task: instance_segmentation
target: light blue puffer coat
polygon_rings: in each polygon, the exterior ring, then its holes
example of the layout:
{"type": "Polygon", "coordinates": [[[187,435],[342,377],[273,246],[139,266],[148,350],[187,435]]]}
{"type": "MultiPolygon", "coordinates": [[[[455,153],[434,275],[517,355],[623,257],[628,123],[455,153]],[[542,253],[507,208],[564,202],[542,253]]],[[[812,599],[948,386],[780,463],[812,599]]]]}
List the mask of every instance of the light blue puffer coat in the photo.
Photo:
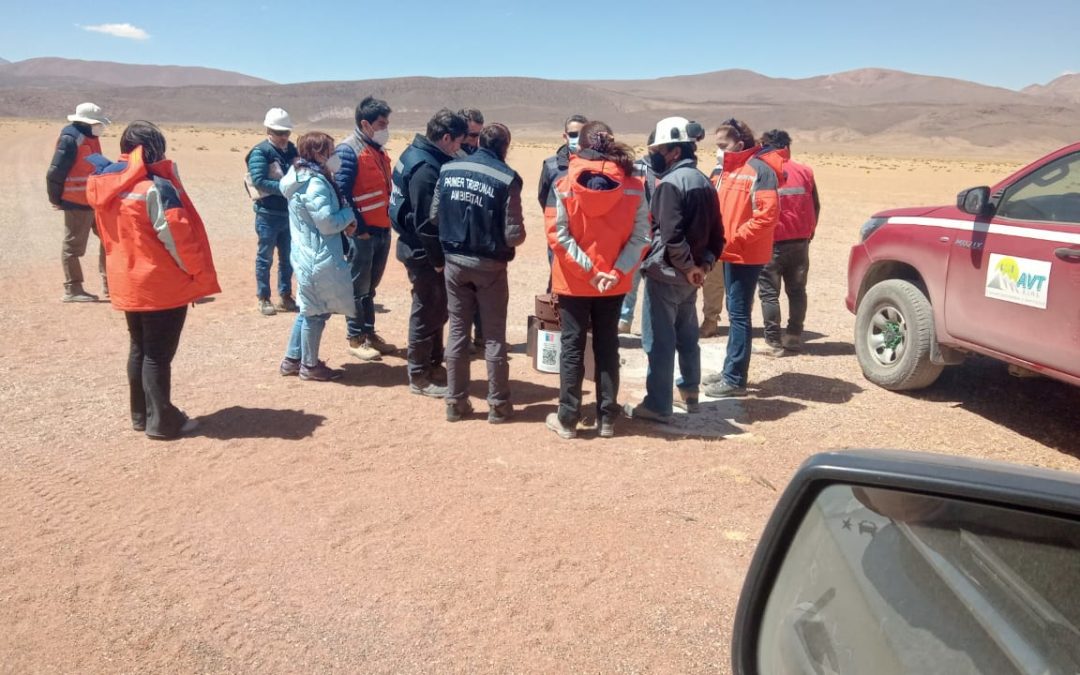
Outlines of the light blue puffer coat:
{"type": "Polygon", "coordinates": [[[333,313],[355,316],[355,307],[350,269],[345,257],[341,232],[356,220],[351,206],[340,203],[332,186],[324,176],[302,166],[299,170],[294,167],[279,181],[282,194],[287,198],[291,233],[291,262],[297,279],[298,291],[297,299],[301,312],[306,315],[333,313]]]}

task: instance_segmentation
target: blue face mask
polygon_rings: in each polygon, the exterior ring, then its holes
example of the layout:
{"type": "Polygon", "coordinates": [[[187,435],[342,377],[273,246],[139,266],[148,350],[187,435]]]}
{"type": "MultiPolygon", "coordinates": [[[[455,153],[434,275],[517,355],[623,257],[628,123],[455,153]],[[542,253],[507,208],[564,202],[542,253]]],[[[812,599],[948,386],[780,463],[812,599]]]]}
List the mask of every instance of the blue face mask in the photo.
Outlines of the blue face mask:
{"type": "Polygon", "coordinates": [[[576,152],[579,148],[579,134],[576,134],[572,136],[568,135],[568,139],[567,144],[570,152],[576,152]]]}

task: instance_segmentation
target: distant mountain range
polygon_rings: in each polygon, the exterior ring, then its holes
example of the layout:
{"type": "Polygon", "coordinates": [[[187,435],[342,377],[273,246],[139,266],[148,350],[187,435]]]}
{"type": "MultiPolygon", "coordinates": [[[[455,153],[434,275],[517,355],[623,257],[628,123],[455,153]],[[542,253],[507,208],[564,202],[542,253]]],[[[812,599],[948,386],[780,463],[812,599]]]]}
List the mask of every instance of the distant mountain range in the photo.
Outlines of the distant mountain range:
{"type": "Polygon", "coordinates": [[[773,78],[743,69],[645,80],[562,81],[513,77],[483,78],[441,78],[411,77],[344,82],[312,82],[282,85],[232,72],[201,68],[137,65],[45,58],[0,64],[0,116],[58,117],[83,100],[95,100],[116,120],[140,118],[169,122],[257,125],[268,107],[283,106],[304,126],[349,126],[355,104],[368,93],[384,98],[394,107],[393,124],[400,128],[420,128],[437,108],[473,106],[483,110],[488,119],[503,121],[519,129],[549,132],[558,129],[566,116],[577,111],[642,135],[659,117],[677,114],[700,120],[709,127],[730,116],[746,119],[758,130],[779,127],[814,132],[820,137],[848,141],[883,135],[961,140],[988,147],[1019,138],[1050,142],[1080,140],[1080,75],[1065,75],[1048,84],[1017,91],[960,80],[872,68],[799,79],[773,78]]]}

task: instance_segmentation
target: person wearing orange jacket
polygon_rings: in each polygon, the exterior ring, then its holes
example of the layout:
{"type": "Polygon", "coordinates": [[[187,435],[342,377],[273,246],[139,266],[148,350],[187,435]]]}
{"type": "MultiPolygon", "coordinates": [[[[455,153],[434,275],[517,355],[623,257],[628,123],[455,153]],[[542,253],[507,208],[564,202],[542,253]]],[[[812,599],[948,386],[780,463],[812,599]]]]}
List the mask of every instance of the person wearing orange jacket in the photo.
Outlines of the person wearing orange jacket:
{"type": "Polygon", "coordinates": [[[718,146],[724,153],[714,183],[718,191],[720,213],[724,228],[726,244],[722,256],[726,298],[730,323],[725,361],[722,373],[710,375],[703,379],[705,395],[715,397],[745,396],[751,353],[752,324],[751,317],[754,293],[761,271],[772,258],[773,237],[779,218],[778,188],[784,161],[776,149],[753,144],[754,135],[747,124],[730,118],[717,129],[718,146]],[[726,145],[719,146],[722,138],[726,145]]]}
{"type": "Polygon", "coordinates": [[[113,308],[125,312],[130,339],[128,374],[132,428],[154,439],[174,439],[197,428],[197,424],[171,402],[171,369],[189,304],[220,291],[205,226],[180,181],[174,163],[165,157],[166,141],[160,130],[150,122],[134,121],[124,131],[120,140],[121,157],[114,164],[97,154],[88,159],[97,167],[87,184],[88,203],[95,209],[97,225],[106,253],[110,298],[113,308]]]}
{"type": "Polygon", "coordinates": [[[618,322],[623,300],[648,244],[649,223],[643,183],[634,174],[634,152],[629,146],[616,142],[609,125],[595,120],[581,127],[579,151],[570,157],[567,174],[554,183],[554,208],[546,211],[547,239],[553,253],[552,290],[558,297],[561,329],[560,393],[558,411],[547,416],[545,426],[564,439],[576,438],[580,415],[586,338],[591,325],[597,389],[597,426],[600,437],[613,437],[615,421],[621,410],[617,401],[619,384],[619,353],[618,322]]]}

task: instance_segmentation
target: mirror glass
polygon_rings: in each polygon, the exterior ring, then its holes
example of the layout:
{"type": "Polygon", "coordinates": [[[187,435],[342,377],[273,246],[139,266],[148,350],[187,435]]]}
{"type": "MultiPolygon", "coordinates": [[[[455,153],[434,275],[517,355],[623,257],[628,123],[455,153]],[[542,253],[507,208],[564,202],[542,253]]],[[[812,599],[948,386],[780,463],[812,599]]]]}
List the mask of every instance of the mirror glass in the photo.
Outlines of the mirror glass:
{"type": "Polygon", "coordinates": [[[805,515],[770,592],[758,634],[758,672],[763,675],[782,674],[989,674],[1079,673],[1080,664],[1080,522],[994,506],[891,490],[832,485],[821,492],[805,515]]]}

